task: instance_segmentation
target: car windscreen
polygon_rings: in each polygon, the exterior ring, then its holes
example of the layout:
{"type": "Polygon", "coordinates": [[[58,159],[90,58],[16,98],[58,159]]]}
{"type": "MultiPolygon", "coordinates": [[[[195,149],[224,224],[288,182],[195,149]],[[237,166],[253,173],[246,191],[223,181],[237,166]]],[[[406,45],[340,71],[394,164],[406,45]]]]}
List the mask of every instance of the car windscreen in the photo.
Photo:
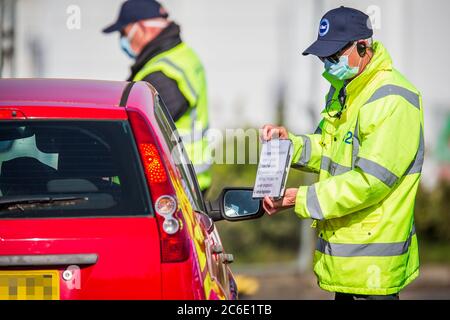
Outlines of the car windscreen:
{"type": "Polygon", "coordinates": [[[149,197],[145,185],[145,180],[130,126],[128,121],[2,121],[0,127],[0,218],[18,218],[118,216],[149,215],[149,197]]]}

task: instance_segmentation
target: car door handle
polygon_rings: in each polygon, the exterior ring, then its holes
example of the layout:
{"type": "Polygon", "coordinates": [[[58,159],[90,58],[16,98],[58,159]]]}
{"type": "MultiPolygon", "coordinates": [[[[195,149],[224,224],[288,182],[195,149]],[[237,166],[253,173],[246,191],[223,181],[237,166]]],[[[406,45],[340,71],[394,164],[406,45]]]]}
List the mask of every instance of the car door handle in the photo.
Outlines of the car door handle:
{"type": "Polygon", "coordinates": [[[221,255],[220,253],[220,258],[222,263],[226,264],[230,264],[234,262],[234,256],[231,254],[226,254],[222,253],[221,255]]]}

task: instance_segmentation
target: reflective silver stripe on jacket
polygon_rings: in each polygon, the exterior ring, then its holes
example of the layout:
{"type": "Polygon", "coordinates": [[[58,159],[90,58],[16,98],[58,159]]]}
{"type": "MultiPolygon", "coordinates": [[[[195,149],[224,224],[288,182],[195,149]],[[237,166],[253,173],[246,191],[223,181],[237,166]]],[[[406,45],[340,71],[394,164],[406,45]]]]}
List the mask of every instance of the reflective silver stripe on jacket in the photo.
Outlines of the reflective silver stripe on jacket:
{"type": "Polygon", "coordinates": [[[355,162],[355,167],[359,168],[364,172],[369,174],[375,177],[387,185],[387,186],[391,187],[395,184],[398,179],[396,175],[386,168],[371,160],[359,157],[358,156],[355,162]]]}
{"type": "Polygon", "coordinates": [[[331,256],[346,257],[373,256],[396,256],[406,254],[411,244],[412,237],[415,233],[415,227],[414,224],[407,240],[403,242],[383,243],[354,244],[331,243],[321,238],[318,239],[316,250],[320,252],[331,256]]]}
{"type": "Polygon", "coordinates": [[[186,82],[191,93],[194,97],[196,101],[198,98],[198,96],[194,88],[194,87],[189,80],[184,70],[180,67],[167,58],[162,58],[157,61],[157,63],[165,63],[169,65],[179,72],[182,76],[185,82],[186,82]]]}
{"type": "Polygon", "coordinates": [[[312,185],[307,188],[306,202],[307,208],[310,214],[311,218],[318,220],[323,220],[324,218],[323,214],[317,195],[315,187],[315,185],[312,185]]]}
{"type": "Polygon", "coordinates": [[[299,160],[295,163],[292,165],[297,166],[307,166],[311,158],[311,141],[309,137],[305,135],[300,135],[299,138],[300,136],[303,140],[303,145],[301,154],[299,160]]]}
{"type": "MultiPolygon", "coordinates": [[[[418,94],[403,87],[395,85],[386,85],[377,89],[370,98],[366,101],[365,105],[382,98],[392,95],[398,95],[402,97],[415,107],[420,110],[420,98],[418,94]]],[[[369,167],[370,173],[374,175],[390,187],[399,179],[394,174],[385,168],[373,162],[374,165],[363,163],[363,166],[369,167]]],[[[422,126],[420,130],[419,146],[416,155],[408,169],[406,170],[405,175],[419,173],[421,172],[424,159],[424,136],[422,126]]],[[[354,146],[354,152],[353,156],[355,156],[355,143],[354,146]]],[[[355,130],[355,137],[357,132],[356,130],[355,130]]],[[[359,149],[359,142],[358,144],[358,151],[359,149]]],[[[355,159],[356,164],[357,159],[355,159]]],[[[366,159],[364,160],[371,161],[366,159]]],[[[362,167],[363,171],[365,171],[362,167]]]]}
{"type": "Polygon", "coordinates": [[[392,85],[386,85],[377,89],[373,94],[366,102],[365,105],[372,102],[390,95],[399,95],[405,99],[416,108],[420,109],[420,104],[419,95],[407,89],[400,86],[392,85]]]}
{"type": "Polygon", "coordinates": [[[355,126],[354,133],[352,139],[352,163],[351,167],[344,166],[337,163],[333,161],[327,156],[323,156],[321,162],[321,170],[325,170],[329,172],[333,176],[339,175],[352,170],[354,168],[356,159],[359,152],[359,144],[360,146],[359,137],[359,123],[358,125],[359,120],[358,119],[355,126]]]}
{"type": "Polygon", "coordinates": [[[418,150],[415,157],[410,166],[406,171],[405,175],[419,173],[421,173],[424,160],[424,136],[422,126],[420,129],[420,137],[418,150]]]}
{"type": "Polygon", "coordinates": [[[323,170],[327,171],[333,176],[339,175],[349,171],[353,168],[345,166],[344,166],[337,163],[333,161],[328,157],[326,156],[322,156],[321,163],[321,170],[323,170]]]}

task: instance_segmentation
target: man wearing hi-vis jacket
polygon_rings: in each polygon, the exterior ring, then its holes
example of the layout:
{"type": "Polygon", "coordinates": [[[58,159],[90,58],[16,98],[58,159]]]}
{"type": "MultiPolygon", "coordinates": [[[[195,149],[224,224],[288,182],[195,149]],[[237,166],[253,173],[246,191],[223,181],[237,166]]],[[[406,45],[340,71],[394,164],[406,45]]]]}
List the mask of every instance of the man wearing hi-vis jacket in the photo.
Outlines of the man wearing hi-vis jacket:
{"type": "Polygon", "coordinates": [[[324,77],[331,83],[321,121],[314,134],[296,135],[289,133],[285,128],[267,124],[263,128],[263,140],[269,140],[274,136],[291,139],[294,145],[292,167],[319,173],[319,181],[313,185],[287,189],[283,198],[277,201],[267,197],[262,201],[266,212],[271,215],[288,207],[293,207],[300,218],[312,218],[318,231],[318,239],[314,257],[314,270],[321,288],[328,291],[336,292],[336,299],[398,299],[398,293],[419,275],[418,245],[414,222],[414,203],[419,184],[424,156],[423,115],[421,97],[418,91],[404,76],[394,69],[388,52],[380,42],[372,42],[372,30],[367,15],[355,9],[340,7],[326,13],[320,23],[317,41],[304,51],[304,55],[313,54],[324,62],[324,77]]]}
{"type": "Polygon", "coordinates": [[[181,38],[179,25],[169,19],[168,13],[160,3],[154,0],[127,0],[122,4],[117,21],[103,30],[104,33],[120,32],[120,46],[125,53],[135,61],[131,69],[131,74],[128,81],[147,81],[155,87],[165,104],[172,118],[181,137],[188,156],[193,163],[200,189],[205,193],[212,183],[210,156],[206,134],[209,124],[206,75],[202,63],[197,55],[181,38]]]}

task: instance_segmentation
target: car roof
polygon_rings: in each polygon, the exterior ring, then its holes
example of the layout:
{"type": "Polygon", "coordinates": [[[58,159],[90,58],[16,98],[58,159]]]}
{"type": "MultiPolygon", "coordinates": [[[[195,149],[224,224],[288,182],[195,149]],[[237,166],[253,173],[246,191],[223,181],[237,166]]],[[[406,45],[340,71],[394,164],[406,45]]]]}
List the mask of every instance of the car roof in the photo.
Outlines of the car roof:
{"type": "Polygon", "coordinates": [[[119,106],[124,91],[129,82],[121,81],[83,80],[55,79],[0,79],[0,101],[2,105],[15,106],[21,105],[54,104],[73,106],[73,107],[85,105],[97,105],[115,107],[119,106]]]}
{"type": "Polygon", "coordinates": [[[158,94],[154,87],[147,82],[142,81],[136,82],[95,80],[55,79],[17,79],[0,79],[0,109],[18,109],[28,117],[33,118],[122,118],[126,117],[126,110],[130,108],[139,110],[145,114],[150,122],[154,122],[153,115],[154,99],[158,94]]]}

